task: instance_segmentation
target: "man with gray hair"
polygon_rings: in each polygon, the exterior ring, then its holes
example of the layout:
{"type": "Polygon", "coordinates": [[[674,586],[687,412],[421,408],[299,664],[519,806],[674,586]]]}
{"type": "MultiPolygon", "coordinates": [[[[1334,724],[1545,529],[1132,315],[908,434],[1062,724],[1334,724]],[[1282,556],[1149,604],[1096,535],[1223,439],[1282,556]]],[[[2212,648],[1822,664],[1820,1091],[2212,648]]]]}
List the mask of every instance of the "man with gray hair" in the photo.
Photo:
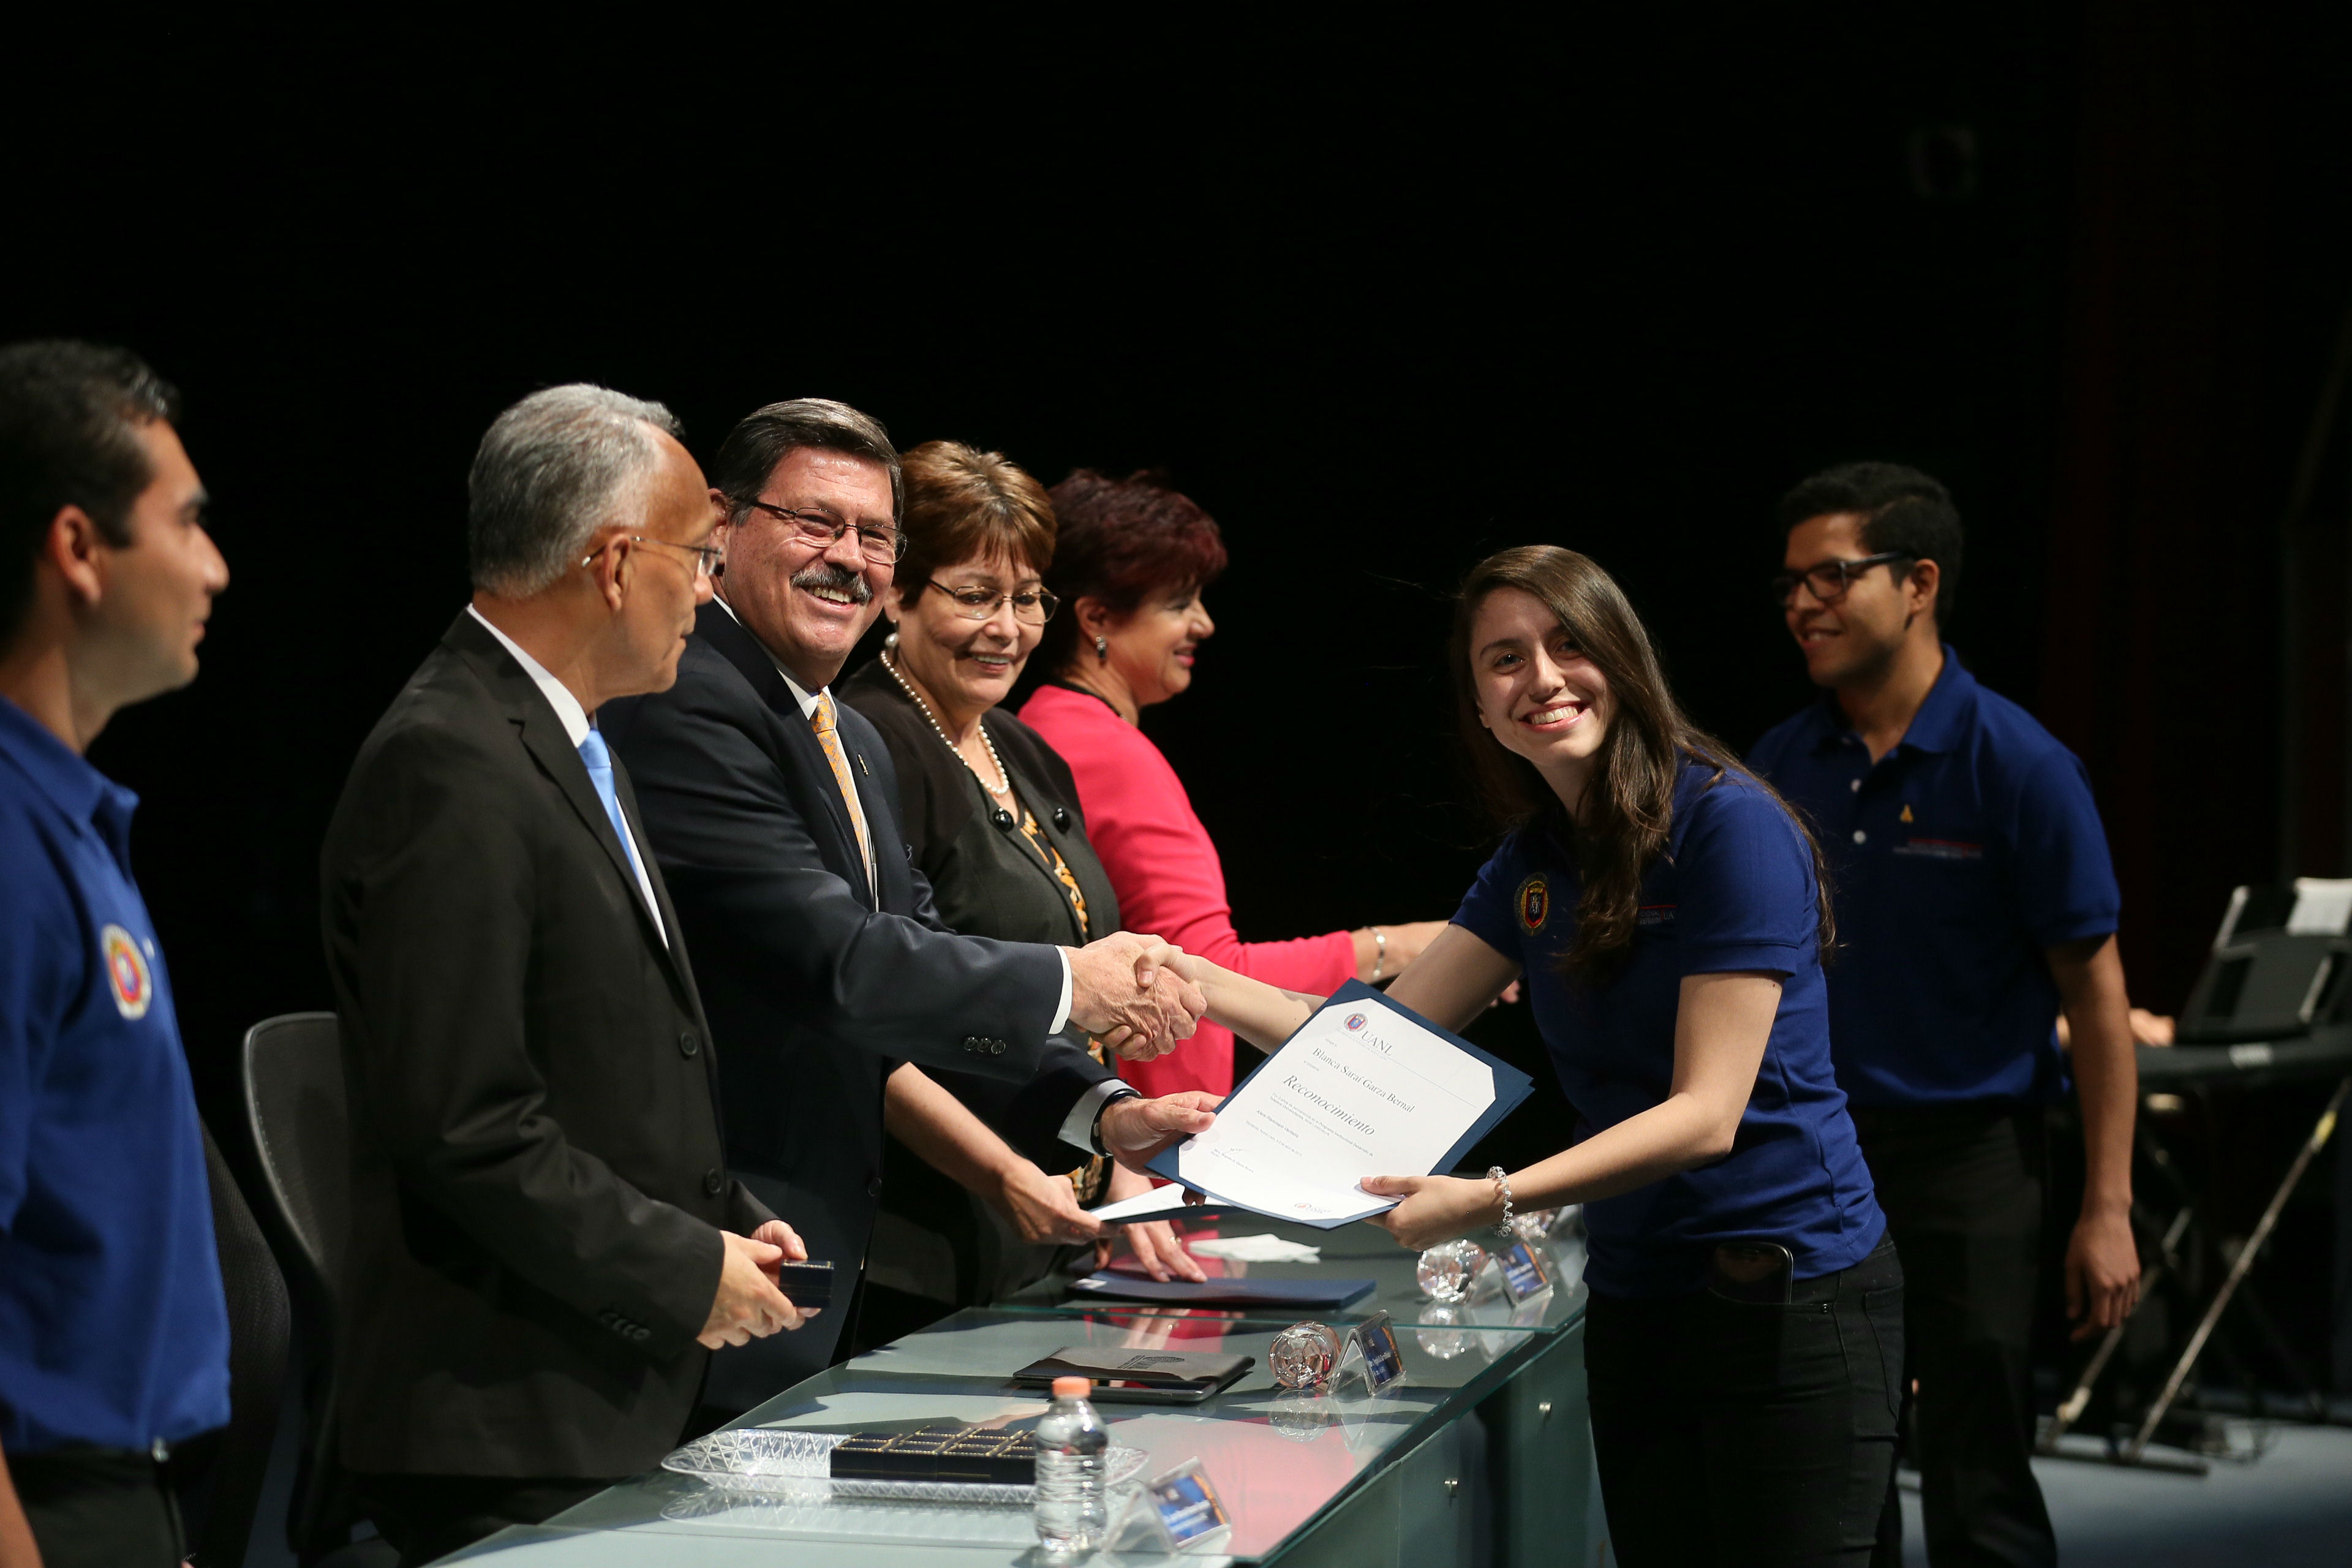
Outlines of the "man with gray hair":
{"type": "Polygon", "coordinates": [[[807,1256],[798,1236],[725,1172],[711,1040],[677,918],[622,770],[595,726],[603,703],[669,687],[698,608],[710,597],[719,512],[667,409],[601,388],[576,384],[538,392],[501,414],[481,443],[469,479],[472,598],[362,746],[322,851],[322,927],[341,1023],[353,1150],[351,1245],[339,1353],[339,1446],[367,1511],[408,1564],[431,1561],[510,1523],[536,1522],[656,1460],[681,1437],[711,1349],[801,1326],[803,1316],[777,1287],[778,1265],[807,1256]]]}

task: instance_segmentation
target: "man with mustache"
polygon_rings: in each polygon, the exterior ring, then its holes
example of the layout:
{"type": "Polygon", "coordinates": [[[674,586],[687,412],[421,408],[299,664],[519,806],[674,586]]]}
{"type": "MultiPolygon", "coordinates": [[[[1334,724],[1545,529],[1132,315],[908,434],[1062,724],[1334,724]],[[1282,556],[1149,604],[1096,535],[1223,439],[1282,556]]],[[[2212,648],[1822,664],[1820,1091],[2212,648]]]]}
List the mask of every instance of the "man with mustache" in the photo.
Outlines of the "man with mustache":
{"type": "MultiPolygon", "coordinates": [[[[2120,897],[2084,765],[2021,707],[1978,685],[1943,638],[1961,571],[1962,523],[1942,484],[1893,463],[1853,463],[1812,476],[1780,502],[1785,565],[1774,590],[1822,700],[1759,740],[1748,762],[1812,820],[1830,862],[1843,953],[1828,972],[1832,1059],[1906,1273],[1906,1342],[1928,1555],[1935,1563],[2053,1562],[2053,1529],[2029,1462],[2033,1418],[2029,1378],[2044,1184],[2043,1109],[2074,1079],[2082,1109],[2086,1187],[2065,1255],[2065,1298],[2078,1340],[2119,1323],[2136,1300],[2140,1268],[2129,1219],[2137,1067],[2116,937],[2120,897]],[[2071,1060],[2053,1027],[2062,1011],[2071,1028],[2071,1060]]],[[[1890,1486],[1874,1562],[1900,1562],[1901,1510],[1890,1486]]]]}
{"type": "MultiPolygon", "coordinates": [[[[921,1068],[950,1070],[1006,1142],[1042,1163],[1061,1145],[1139,1163],[1213,1121],[1206,1094],[1142,1100],[1083,1050],[1054,1037],[1068,1024],[1094,1033],[1134,1031],[1123,1052],[1155,1057],[1191,1034],[1203,1005],[1196,989],[1160,965],[1157,942],[1122,933],[1072,950],[955,935],[942,928],[898,826],[899,793],[888,750],[865,716],[835,701],[828,687],[876,616],[902,546],[903,487],[897,453],[878,421],[835,401],[806,398],[769,405],[739,422],[713,461],[713,500],[725,508],[726,571],[667,692],[617,706],[607,727],[635,781],[653,845],[702,963],[706,999],[720,1041],[730,1164],[845,1276],[863,1263],[879,1194],[886,1099],[898,1118],[961,1115],[921,1068]]],[[[847,1311],[815,1331],[719,1357],[706,1398],[719,1411],[744,1409],[826,1364],[847,1311]]]]}

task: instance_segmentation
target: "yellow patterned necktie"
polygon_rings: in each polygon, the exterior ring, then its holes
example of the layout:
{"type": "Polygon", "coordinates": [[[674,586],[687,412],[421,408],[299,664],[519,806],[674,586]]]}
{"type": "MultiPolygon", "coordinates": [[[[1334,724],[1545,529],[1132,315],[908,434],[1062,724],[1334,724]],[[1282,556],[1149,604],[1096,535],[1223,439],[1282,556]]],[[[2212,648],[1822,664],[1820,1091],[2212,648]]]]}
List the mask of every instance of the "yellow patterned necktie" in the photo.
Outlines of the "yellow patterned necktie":
{"type": "Polygon", "coordinates": [[[868,880],[870,896],[875,892],[873,858],[849,766],[836,733],[836,714],[830,691],[821,691],[809,720],[829,763],[859,845],[868,880]]]}

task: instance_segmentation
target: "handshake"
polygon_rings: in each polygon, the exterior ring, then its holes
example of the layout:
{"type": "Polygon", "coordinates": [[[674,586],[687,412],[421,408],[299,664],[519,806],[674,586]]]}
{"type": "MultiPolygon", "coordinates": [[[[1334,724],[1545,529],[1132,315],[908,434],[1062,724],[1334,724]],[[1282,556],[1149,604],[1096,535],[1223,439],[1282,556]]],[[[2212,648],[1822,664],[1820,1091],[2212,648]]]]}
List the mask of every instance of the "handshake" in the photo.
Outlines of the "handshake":
{"type": "Polygon", "coordinates": [[[1154,936],[1118,932],[1077,949],[1066,948],[1071,976],[1070,1019],[1127,1060],[1150,1060],[1173,1050],[1179,1041],[1192,1036],[1208,1005],[1200,988],[1171,966],[1184,956],[1182,950],[1154,936]]]}

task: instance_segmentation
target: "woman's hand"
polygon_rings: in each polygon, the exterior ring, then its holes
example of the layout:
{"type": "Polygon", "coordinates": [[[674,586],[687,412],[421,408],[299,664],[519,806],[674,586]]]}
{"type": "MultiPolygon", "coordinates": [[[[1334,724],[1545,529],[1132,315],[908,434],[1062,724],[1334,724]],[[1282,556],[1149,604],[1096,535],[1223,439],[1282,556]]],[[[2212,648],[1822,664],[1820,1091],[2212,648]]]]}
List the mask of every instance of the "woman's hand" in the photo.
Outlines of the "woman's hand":
{"type": "Polygon", "coordinates": [[[1120,1242],[1124,1242],[1132,1252],[1138,1264],[1154,1279],[1164,1282],[1173,1278],[1200,1283],[1208,1278],[1197,1260],[1187,1252],[1170,1221],[1151,1221],[1119,1226],[1116,1237],[1097,1241],[1097,1268],[1108,1267],[1120,1242]]]}
{"type": "MultiPolygon", "coordinates": [[[[1164,1281],[1173,1277],[1198,1282],[1207,1278],[1196,1260],[1188,1254],[1169,1221],[1153,1221],[1122,1226],[1114,1236],[1098,1238],[1096,1244],[1096,1268],[1108,1266],[1118,1241],[1124,1240],[1146,1272],[1156,1280],[1164,1281]]],[[[1118,1202],[1150,1191],[1152,1184],[1147,1176],[1120,1165],[1114,1167],[1105,1192],[1106,1202],[1118,1202]]]]}
{"type": "Polygon", "coordinates": [[[1028,1243],[1063,1244],[1097,1240],[1104,1227],[1078,1205],[1071,1179],[1066,1175],[1048,1175],[1033,1163],[1024,1160],[1010,1165],[1001,1175],[995,1193],[988,1199],[1028,1243]]]}
{"type": "Polygon", "coordinates": [[[1422,1177],[1368,1177],[1358,1184],[1368,1194],[1403,1199],[1395,1208],[1370,1217],[1367,1222],[1389,1230],[1402,1247],[1416,1252],[1500,1223],[1503,1201],[1491,1180],[1425,1175],[1422,1177]]]}
{"type": "Polygon", "coordinates": [[[1391,979],[1404,970],[1449,923],[1441,920],[1360,928],[1350,932],[1356,957],[1355,979],[1368,984],[1377,979],[1391,979]]]}

